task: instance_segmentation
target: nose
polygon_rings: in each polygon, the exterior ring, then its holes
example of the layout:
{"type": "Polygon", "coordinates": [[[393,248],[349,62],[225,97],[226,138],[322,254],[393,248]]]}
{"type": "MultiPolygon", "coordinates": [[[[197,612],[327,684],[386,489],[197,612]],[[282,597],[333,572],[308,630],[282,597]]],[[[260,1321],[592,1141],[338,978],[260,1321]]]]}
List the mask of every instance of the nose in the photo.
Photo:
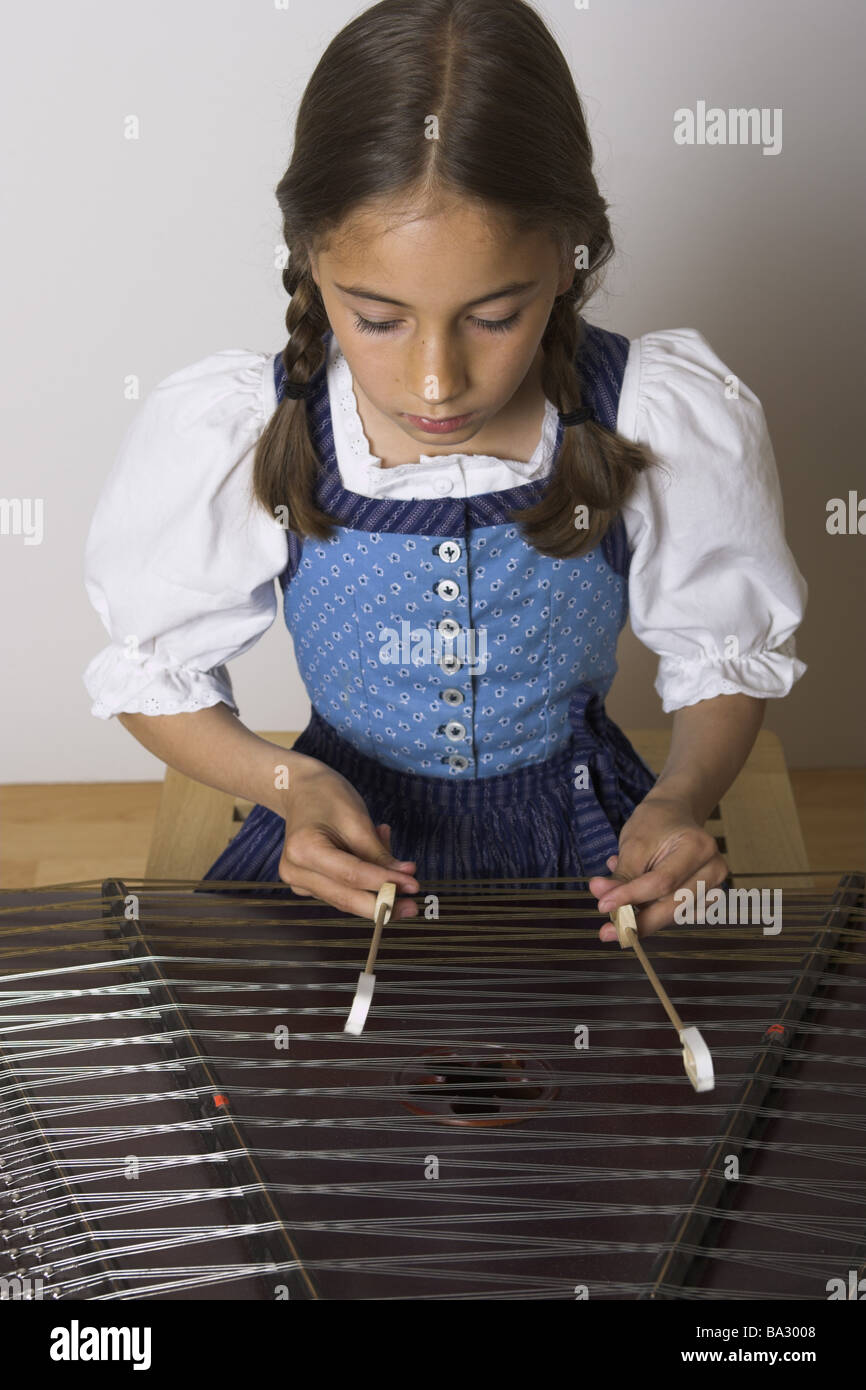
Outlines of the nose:
{"type": "Polygon", "coordinates": [[[456,346],[443,335],[425,335],[411,354],[408,372],[408,386],[417,400],[426,404],[442,405],[458,400],[466,394],[467,377],[465,365],[456,346]]]}

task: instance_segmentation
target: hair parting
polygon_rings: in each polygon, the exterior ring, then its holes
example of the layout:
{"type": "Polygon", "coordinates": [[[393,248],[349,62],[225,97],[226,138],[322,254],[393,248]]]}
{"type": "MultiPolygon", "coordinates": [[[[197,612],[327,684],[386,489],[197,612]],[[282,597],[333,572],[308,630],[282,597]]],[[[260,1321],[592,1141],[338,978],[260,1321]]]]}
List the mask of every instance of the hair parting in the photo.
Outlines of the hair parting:
{"type": "MultiPolygon", "coordinates": [[[[583,406],[583,383],[577,366],[583,307],[593,295],[614,249],[607,208],[592,172],[592,151],[582,105],[564,55],[539,14],[524,0],[382,0],[352,20],[331,41],[313,72],[299,105],[291,163],[276,188],[289,257],[281,279],[289,299],[283,364],[289,381],[303,387],[324,364],[328,318],[310,267],[309,249],[322,246],[349,214],[380,197],[412,199],[463,196],[508,217],[515,229],[545,228],[575,271],[570,289],[556,299],[542,339],[542,384],[546,396],[563,414],[583,406]],[[439,139],[424,138],[430,113],[437,114],[439,139]]],[[[644,468],[657,462],[649,450],[590,420],[565,432],[555,468],[541,503],[513,515],[525,539],[542,553],[557,557],[576,556],[599,544],[644,468]],[[589,526],[575,528],[576,505],[588,507],[589,526]]],[[[279,404],[257,443],[252,482],[254,499],[273,516],[284,507],[296,535],[327,539],[334,535],[333,522],[316,504],[317,455],[309,432],[306,400],[286,398],[279,404]]]]}

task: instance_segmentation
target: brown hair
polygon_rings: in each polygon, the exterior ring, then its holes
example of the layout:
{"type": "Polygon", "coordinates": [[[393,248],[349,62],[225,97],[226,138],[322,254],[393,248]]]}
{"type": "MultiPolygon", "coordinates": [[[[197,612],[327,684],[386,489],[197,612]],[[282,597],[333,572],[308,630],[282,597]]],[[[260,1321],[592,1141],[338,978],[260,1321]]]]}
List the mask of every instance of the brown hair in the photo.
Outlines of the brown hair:
{"type": "MultiPolygon", "coordinates": [[[[572,286],[556,299],[543,336],[542,390],[562,413],[582,405],[582,381],[574,362],[580,339],[579,311],[596,290],[601,271],[615,251],[604,202],[592,172],[592,151],[581,103],[565,58],[539,14],[522,0],[382,0],[351,21],[329,44],[306,87],[299,108],[291,163],[276,188],[289,260],[281,278],[291,301],[286,314],[288,342],[281,356],[290,383],[306,384],[325,361],[323,337],[329,326],[322,298],[311,274],[307,248],[318,247],[351,211],[380,195],[458,193],[509,217],[516,229],[547,228],[570,263],[577,247],[586,247],[585,264],[575,270],[572,286]],[[439,139],[422,138],[430,112],[438,116],[439,139]]],[[[526,540],[548,556],[572,556],[594,547],[604,535],[653,454],[592,421],[565,429],[556,465],[541,503],[513,514],[526,540]],[[575,530],[574,513],[578,502],[588,507],[589,528],[575,530]]],[[[253,497],[272,515],[287,507],[290,528],[300,536],[331,537],[334,523],[316,506],[314,491],[319,462],[308,429],[306,403],[286,397],[277,407],[257,444],[253,473],[253,497]]]]}

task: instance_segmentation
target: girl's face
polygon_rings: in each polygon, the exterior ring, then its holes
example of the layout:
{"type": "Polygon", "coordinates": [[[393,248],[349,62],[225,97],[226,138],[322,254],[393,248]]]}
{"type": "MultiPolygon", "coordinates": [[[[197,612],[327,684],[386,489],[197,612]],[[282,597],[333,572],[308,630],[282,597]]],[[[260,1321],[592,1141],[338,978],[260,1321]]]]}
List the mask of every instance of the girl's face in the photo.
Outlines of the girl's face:
{"type": "Polygon", "coordinates": [[[436,443],[444,453],[472,439],[505,408],[540,360],[540,343],[556,296],[566,291],[573,281],[573,267],[564,265],[550,236],[540,231],[516,234],[503,219],[492,217],[467,199],[437,203],[436,211],[398,220],[392,205],[381,202],[346,221],[327,246],[310,257],[313,277],[321,292],[328,319],[357,385],[381,417],[386,436],[395,427],[433,454],[436,443]]]}

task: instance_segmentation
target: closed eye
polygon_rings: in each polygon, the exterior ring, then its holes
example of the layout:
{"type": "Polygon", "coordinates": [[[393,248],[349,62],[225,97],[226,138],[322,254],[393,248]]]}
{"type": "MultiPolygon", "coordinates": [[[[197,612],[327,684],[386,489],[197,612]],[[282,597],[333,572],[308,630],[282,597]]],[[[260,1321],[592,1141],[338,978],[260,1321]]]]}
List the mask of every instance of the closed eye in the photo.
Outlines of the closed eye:
{"type": "MultiPolygon", "coordinates": [[[[373,334],[381,334],[391,332],[401,324],[399,320],[380,322],[367,320],[355,312],[355,326],[361,332],[373,334]]],[[[506,319],[495,321],[488,321],[470,315],[470,322],[483,329],[490,332],[506,332],[513,328],[520,318],[521,314],[517,311],[506,319]]]]}

